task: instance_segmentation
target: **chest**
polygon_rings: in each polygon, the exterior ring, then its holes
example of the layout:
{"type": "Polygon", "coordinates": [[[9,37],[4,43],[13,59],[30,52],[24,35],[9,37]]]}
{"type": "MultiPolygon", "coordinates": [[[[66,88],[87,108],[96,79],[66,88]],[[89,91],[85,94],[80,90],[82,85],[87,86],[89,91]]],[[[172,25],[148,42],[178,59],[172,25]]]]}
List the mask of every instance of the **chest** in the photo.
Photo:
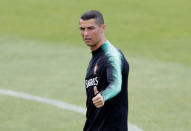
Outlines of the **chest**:
{"type": "Polygon", "coordinates": [[[90,61],[87,69],[85,81],[86,81],[86,88],[92,87],[93,86],[97,86],[99,83],[101,78],[102,80],[103,78],[105,75],[104,75],[106,71],[106,62],[105,60],[101,58],[96,58],[98,59],[91,59],[90,61]]]}

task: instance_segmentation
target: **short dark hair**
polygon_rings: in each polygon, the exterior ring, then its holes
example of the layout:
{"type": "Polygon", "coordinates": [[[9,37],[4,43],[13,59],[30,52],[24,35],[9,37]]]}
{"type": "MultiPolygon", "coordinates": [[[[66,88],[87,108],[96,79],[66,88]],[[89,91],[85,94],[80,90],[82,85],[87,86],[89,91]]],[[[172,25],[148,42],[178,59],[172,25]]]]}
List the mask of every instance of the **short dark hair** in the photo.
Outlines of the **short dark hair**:
{"type": "Polygon", "coordinates": [[[86,20],[95,19],[97,24],[100,25],[104,24],[104,20],[103,16],[99,11],[95,10],[90,10],[86,12],[80,17],[82,20],[86,20]]]}

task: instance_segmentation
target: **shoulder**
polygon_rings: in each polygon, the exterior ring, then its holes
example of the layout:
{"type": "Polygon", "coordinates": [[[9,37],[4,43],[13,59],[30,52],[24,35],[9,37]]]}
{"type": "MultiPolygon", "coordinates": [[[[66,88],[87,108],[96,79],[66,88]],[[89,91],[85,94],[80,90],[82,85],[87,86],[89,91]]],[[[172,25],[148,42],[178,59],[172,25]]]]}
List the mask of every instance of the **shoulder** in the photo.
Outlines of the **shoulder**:
{"type": "Polygon", "coordinates": [[[106,62],[106,66],[120,68],[122,64],[122,56],[119,50],[110,43],[109,42],[108,40],[107,42],[103,44],[102,48],[104,53],[104,61],[106,62]]]}
{"type": "Polygon", "coordinates": [[[108,60],[115,60],[113,61],[118,60],[120,60],[122,56],[120,51],[115,47],[108,41],[105,43],[104,43],[103,47],[102,47],[104,52],[105,58],[106,60],[110,59],[108,60]]]}

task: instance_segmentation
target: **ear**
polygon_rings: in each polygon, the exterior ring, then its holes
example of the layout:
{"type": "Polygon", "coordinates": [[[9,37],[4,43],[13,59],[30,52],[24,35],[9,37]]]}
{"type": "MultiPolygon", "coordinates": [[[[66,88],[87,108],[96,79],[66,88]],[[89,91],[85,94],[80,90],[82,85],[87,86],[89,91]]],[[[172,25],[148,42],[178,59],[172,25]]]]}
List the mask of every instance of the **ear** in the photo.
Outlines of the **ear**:
{"type": "Polygon", "coordinates": [[[101,31],[103,34],[106,28],[106,25],[104,24],[102,24],[101,27],[101,31]]]}
{"type": "Polygon", "coordinates": [[[102,24],[102,29],[105,30],[106,28],[106,24],[102,24]]]}

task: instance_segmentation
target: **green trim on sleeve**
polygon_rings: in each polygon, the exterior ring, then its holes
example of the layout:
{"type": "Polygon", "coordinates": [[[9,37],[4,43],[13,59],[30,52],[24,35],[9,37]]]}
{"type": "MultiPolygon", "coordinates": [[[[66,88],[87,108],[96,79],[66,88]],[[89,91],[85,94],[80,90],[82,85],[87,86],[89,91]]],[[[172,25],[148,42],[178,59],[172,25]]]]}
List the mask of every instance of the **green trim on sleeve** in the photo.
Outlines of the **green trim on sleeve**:
{"type": "Polygon", "coordinates": [[[101,92],[102,95],[104,99],[104,101],[106,101],[112,98],[118,94],[121,90],[122,80],[122,75],[121,71],[122,66],[121,61],[121,55],[117,49],[107,41],[107,42],[102,45],[102,47],[105,52],[106,57],[108,58],[108,64],[112,64],[110,65],[109,65],[111,69],[111,76],[110,76],[112,80],[109,80],[109,84],[107,88],[106,86],[106,89],[101,92]]]}

